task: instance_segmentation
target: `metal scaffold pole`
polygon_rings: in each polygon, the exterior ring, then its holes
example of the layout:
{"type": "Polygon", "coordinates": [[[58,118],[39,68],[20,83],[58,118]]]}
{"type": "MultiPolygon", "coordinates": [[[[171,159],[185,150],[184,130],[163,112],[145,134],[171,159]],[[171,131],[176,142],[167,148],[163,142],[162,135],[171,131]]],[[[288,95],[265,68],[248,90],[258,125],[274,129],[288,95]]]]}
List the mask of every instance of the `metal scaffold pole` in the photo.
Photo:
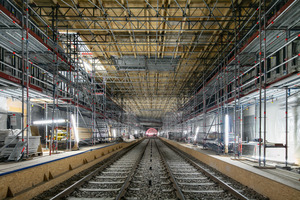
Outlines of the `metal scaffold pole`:
{"type": "Polygon", "coordinates": [[[236,13],[236,7],[235,7],[233,2],[232,1],[232,5],[233,9],[232,10],[234,18],[234,24],[235,28],[234,35],[235,40],[234,55],[234,83],[233,81],[234,87],[233,86],[234,92],[234,102],[233,117],[233,121],[234,139],[234,158],[236,158],[237,152],[237,133],[236,120],[236,116],[237,108],[236,110],[237,103],[236,99],[237,93],[237,83],[236,79],[237,75],[237,30],[236,13]]]}
{"type": "MultiPolygon", "coordinates": [[[[68,150],[68,143],[69,145],[68,141],[71,140],[69,126],[70,117],[69,114],[69,105],[67,105],[66,110],[67,121],[66,124],[66,134],[67,138],[66,145],[66,150],[68,150]]],[[[71,147],[70,148],[71,150],[71,147]]]]}
{"type": "MultiPolygon", "coordinates": [[[[243,140],[242,135],[242,114],[243,110],[241,104],[241,95],[240,97],[241,89],[241,84],[242,80],[241,72],[240,57],[239,53],[236,54],[238,54],[236,58],[237,60],[237,68],[238,66],[237,73],[237,88],[238,106],[240,113],[240,117],[238,117],[239,120],[237,124],[238,124],[238,156],[241,157],[242,155],[242,144],[243,140]]],[[[237,26],[240,27],[241,25],[240,20],[241,12],[241,8],[239,8],[239,15],[238,22],[237,26]]],[[[240,40],[240,35],[237,35],[236,38],[238,40],[240,40]]],[[[239,52],[240,49],[235,50],[238,52],[239,52]]]]}
{"type": "MultiPolygon", "coordinates": [[[[52,85],[53,83],[52,103],[52,113],[51,120],[52,118],[51,129],[51,136],[49,148],[49,154],[50,156],[53,152],[54,154],[54,140],[55,126],[54,122],[55,112],[56,107],[55,106],[56,96],[57,86],[58,88],[57,79],[57,75],[58,71],[57,67],[58,67],[54,62],[53,68],[54,66],[53,80],[52,85]]],[[[55,12],[57,15],[57,8],[52,8],[52,30],[55,30],[55,21],[54,16],[55,12]]],[[[57,46],[57,39],[56,41],[57,35],[55,35],[58,33],[53,31],[53,39],[55,42],[56,48],[57,46]]],[[[56,54],[54,52],[53,57],[53,61],[57,60],[56,54]]],[[[56,132],[56,140],[57,138],[57,130],[56,132]]]]}
{"type": "Polygon", "coordinates": [[[103,113],[105,125],[107,129],[107,134],[109,138],[110,134],[109,136],[110,132],[110,129],[108,125],[108,121],[107,116],[108,118],[106,110],[107,107],[105,106],[107,106],[106,101],[107,97],[106,96],[106,77],[103,77],[103,113]]]}
{"type": "MultiPolygon", "coordinates": [[[[77,130],[78,132],[79,126],[79,90],[78,86],[79,82],[79,65],[78,48],[78,38],[79,36],[77,34],[73,36],[75,37],[74,40],[75,56],[75,60],[76,72],[76,87],[77,85],[76,92],[76,126],[77,130]]],[[[79,142],[79,138],[77,138],[78,141],[76,141],[77,145],[77,148],[79,148],[79,142]]]]}
{"type": "Polygon", "coordinates": [[[22,36],[21,40],[22,40],[21,46],[22,50],[22,87],[22,109],[21,120],[22,138],[22,142],[24,142],[24,130],[25,116],[24,118],[25,112],[25,93],[24,89],[25,83],[25,79],[24,81],[25,75],[25,66],[28,66],[26,65],[25,64],[25,59],[24,42],[24,28],[26,28],[25,23],[24,17],[25,13],[24,12],[25,8],[24,5],[24,1],[22,4],[22,26],[21,30],[22,32],[22,36]]]}
{"type": "Polygon", "coordinates": [[[264,54],[264,74],[264,135],[263,140],[264,150],[263,163],[265,167],[266,165],[266,141],[267,135],[266,137],[267,127],[267,123],[266,119],[267,117],[266,112],[267,100],[267,96],[266,92],[267,88],[267,55],[266,57],[267,50],[266,52],[267,46],[266,48],[267,44],[266,40],[267,35],[266,22],[266,0],[264,0],[264,7],[263,5],[264,11],[263,17],[264,23],[264,50],[263,48],[264,54]]]}
{"type": "Polygon", "coordinates": [[[95,145],[96,135],[96,119],[97,121],[96,116],[96,93],[95,89],[96,84],[95,75],[96,71],[95,73],[95,59],[93,59],[92,68],[91,80],[92,86],[93,102],[92,100],[93,104],[92,109],[93,109],[92,118],[93,136],[92,135],[93,139],[93,145],[95,145]]]}
{"type": "Polygon", "coordinates": [[[240,156],[244,155],[243,154],[243,150],[242,152],[243,148],[243,107],[244,106],[240,105],[240,136],[241,140],[240,143],[241,141],[240,148],[240,156]]]}
{"type": "MultiPolygon", "coordinates": [[[[221,142],[221,138],[222,128],[221,129],[222,121],[222,100],[221,87],[222,89],[221,83],[222,73],[220,70],[219,76],[217,82],[218,80],[218,88],[217,92],[218,91],[217,95],[218,111],[218,126],[217,130],[218,134],[218,146],[221,142]]],[[[220,154],[221,153],[220,150],[221,150],[219,145],[218,148],[218,152],[216,153],[220,154]]]]}
{"type": "MultiPolygon", "coordinates": [[[[45,144],[45,148],[48,149],[48,124],[46,124],[45,127],[45,142],[46,140],[45,144]]],[[[48,120],[48,105],[46,102],[44,107],[45,111],[45,120],[48,120]]]]}
{"type": "MultiPolygon", "coordinates": [[[[219,88],[220,73],[218,76],[216,88],[216,95],[217,111],[217,116],[216,127],[215,127],[216,129],[217,135],[218,133],[217,138],[218,144],[220,144],[220,97],[219,92],[220,86],[219,88]]],[[[218,154],[220,154],[220,148],[218,148],[217,153],[218,154]]]]}
{"type": "MultiPolygon", "coordinates": [[[[226,63],[228,63],[228,60],[227,60],[224,65],[225,66],[224,69],[224,76],[225,84],[224,82],[225,92],[225,96],[226,94],[224,102],[225,106],[225,116],[224,125],[225,125],[224,130],[227,125],[225,124],[227,123],[230,123],[228,122],[230,121],[226,122],[226,116],[230,115],[229,114],[228,109],[228,94],[229,96],[228,91],[228,74],[227,76],[228,71],[226,63]]],[[[228,143],[224,142],[226,143],[225,146],[224,153],[227,154],[228,152],[228,143]]],[[[229,128],[229,124],[228,125],[228,130],[229,128]]],[[[225,139],[226,141],[226,137],[224,137],[225,139]]],[[[227,137],[229,137],[228,135],[227,137]]],[[[225,134],[226,136],[226,133],[225,134]]]]}
{"type": "Polygon", "coordinates": [[[254,98],[254,138],[257,138],[257,100],[258,99],[254,98]]]}
{"type": "Polygon", "coordinates": [[[55,128],[54,123],[55,107],[56,91],[56,69],[53,75],[53,91],[52,102],[53,100],[52,105],[52,113],[51,117],[52,121],[51,126],[51,135],[49,147],[49,154],[50,156],[53,152],[54,154],[54,149],[53,145],[54,139],[54,132],[55,128]]]}
{"type": "Polygon", "coordinates": [[[26,2],[26,78],[27,76],[26,83],[26,87],[27,97],[26,101],[27,105],[27,119],[26,117],[27,125],[27,146],[26,144],[27,150],[27,156],[29,156],[29,147],[30,125],[30,105],[29,88],[30,77],[29,60],[29,53],[28,49],[29,45],[29,28],[28,24],[29,20],[29,15],[28,0],[26,2]]]}
{"type": "MultiPolygon", "coordinates": [[[[55,25],[56,23],[55,30],[55,39],[54,37],[55,45],[55,51],[56,49],[54,56],[55,54],[55,59],[54,59],[56,63],[55,64],[56,69],[57,73],[59,72],[58,67],[59,67],[58,62],[59,62],[58,59],[58,40],[59,36],[58,31],[58,3],[56,6],[55,12],[56,10],[55,15],[55,25]]],[[[56,143],[55,148],[57,154],[58,148],[58,126],[56,123],[56,143]]],[[[57,112],[59,111],[58,104],[58,96],[56,100],[57,101],[57,105],[56,106],[57,112]]],[[[57,89],[55,90],[58,91],[59,87],[59,82],[57,82],[56,85],[57,89]]]]}
{"type": "Polygon", "coordinates": [[[285,137],[286,142],[285,147],[285,166],[287,169],[288,161],[288,96],[289,90],[287,86],[285,89],[286,90],[285,101],[285,115],[286,113],[285,121],[285,123],[286,121],[285,126],[286,124],[285,129],[286,134],[285,137]]]}
{"type": "Polygon", "coordinates": [[[203,120],[203,130],[205,136],[206,134],[206,100],[205,87],[205,83],[203,78],[203,115],[204,113],[203,120]]]}
{"type": "Polygon", "coordinates": [[[261,39],[262,33],[261,35],[262,30],[261,23],[261,16],[262,0],[260,0],[259,3],[259,15],[258,19],[259,27],[259,62],[259,82],[260,86],[259,87],[259,166],[261,166],[261,161],[262,147],[262,119],[261,121],[262,116],[261,111],[262,113],[262,65],[261,61],[262,57],[261,53],[262,51],[262,43],[261,39]]]}
{"type": "MultiPolygon", "coordinates": [[[[124,128],[122,127],[125,127],[124,124],[124,110],[121,110],[121,126],[122,126],[121,132],[121,136],[126,136],[122,134],[124,134],[124,129],[123,131],[124,128]]],[[[124,108],[124,97],[122,94],[121,99],[121,107],[124,108]]]]}

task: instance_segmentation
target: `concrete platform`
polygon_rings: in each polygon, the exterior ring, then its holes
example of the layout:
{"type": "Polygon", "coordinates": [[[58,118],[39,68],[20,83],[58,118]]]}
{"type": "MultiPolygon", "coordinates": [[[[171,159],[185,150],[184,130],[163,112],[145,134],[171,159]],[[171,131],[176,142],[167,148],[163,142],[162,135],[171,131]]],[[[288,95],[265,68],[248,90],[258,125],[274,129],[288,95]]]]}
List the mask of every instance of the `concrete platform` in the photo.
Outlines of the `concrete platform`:
{"type": "Polygon", "coordinates": [[[84,170],[89,168],[101,161],[111,156],[122,149],[127,147],[139,141],[138,139],[131,142],[113,143],[108,144],[108,143],[90,147],[84,147],[77,151],[71,151],[58,154],[54,154],[46,156],[36,157],[30,160],[19,162],[14,162],[0,163],[0,199],[3,199],[11,197],[11,199],[30,199],[64,181],[79,173],[84,170]]]}
{"type": "Polygon", "coordinates": [[[275,169],[260,169],[253,167],[258,164],[244,160],[236,160],[232,159],[232,157],[224,155],[218,155],[214,152],[209,150],[204,150],[200,147],[197,147],[193,145],[184,143],[180,143],[170,140],[164,138],[160,138],[172,145],[178,148],[200,160],[206,164],[214,168],[237,181],[253,189],[259,193],[271,199],[280,200],[285,199],[285,200],[289,199],[293,200],[300,199],[300,174],[277,168],[275,169]]]}
{"type": "Polygon", "coordinates": [[[0,162],[0,177],[4,175],[12,173],[34,167],[36,166],[45,164],[63,159],[74,156],[91,151],[110,146],[116,144],[114,143],[102,143],[104,144],[99,144],[94,146],[84,147],[83,147],[76,151],[63,151],[65,152],[60,151],[56,154],[49,155],[49,152],[45,152],[43,156],[33,157],[31,159],[18,162],[0,162]]]}

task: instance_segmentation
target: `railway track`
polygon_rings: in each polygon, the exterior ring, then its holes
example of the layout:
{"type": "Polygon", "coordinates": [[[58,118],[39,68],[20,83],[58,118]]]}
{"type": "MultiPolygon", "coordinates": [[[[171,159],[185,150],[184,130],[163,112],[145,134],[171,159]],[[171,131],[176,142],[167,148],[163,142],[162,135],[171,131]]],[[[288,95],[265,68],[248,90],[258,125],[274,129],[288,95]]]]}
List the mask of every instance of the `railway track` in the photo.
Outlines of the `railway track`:
{"type": "Polygon", "coordinates": [[[250,192],[243,186],[232,183],[225,177],[203,165],[189,156],[158,139],[145,139],[133,148],[113,159],[108,163],[95,170],[50,199],[86,200],[93,199],[101,200],[118,199],[138,200],[143,199],[243,199],[265,199],[262,196],[254,192],[250,192]]]}
{"type": "Polygon", "coordinates": [[[57,199],[67,199],[71,200],[88,199],[95,198],[108,200],[111,199],[121,199],[124,195],[134,173],[142,157],[149,142],[149,140],[144,140],[136,146],[128,151],[121,154],[114,159],[87,175],[70,186],[58,194],[51,198],[52,200],[57,199]]]}
{"type": "Polygon", "coordinates": [[[160,150],[160,154],[162,158],[174,187],[177,191],[177,195],[179,199],[250,199],[243,194],[243,190],[239,190],[232,187],[230,182],[226,182],[223,177],[217,176],[214,171],[212,171],[202,164],[195,160],[190,156],[178,150],[171,146],[168,146],[161,141],[157,141],[157,145],[160,150]]]}

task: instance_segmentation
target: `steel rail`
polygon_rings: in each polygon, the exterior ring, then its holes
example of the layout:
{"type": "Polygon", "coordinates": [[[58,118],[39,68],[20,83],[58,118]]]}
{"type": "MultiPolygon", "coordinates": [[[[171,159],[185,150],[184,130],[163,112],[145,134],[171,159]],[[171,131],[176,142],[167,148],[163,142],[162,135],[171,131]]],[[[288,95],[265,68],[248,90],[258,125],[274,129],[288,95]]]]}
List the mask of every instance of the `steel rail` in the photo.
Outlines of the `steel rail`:
{"type": "Polygon", "coordinates": [[[53,197],[49,199],[51,200],[56,200],[61,199],[72,193],[74,190],[78,188],[82,185],[87,181],[94,177],[96,174],[102,171],[108,167],[119,159],[135,147],[143,141],[144,140],[142,140],[138,142],[129,147],[125,148],[124,151],[117,152],[117,153],[108,158],[107,158],[100,162],[100,163],[104,163],[103,165],[90,173],[79,180],[56,195],[53,197]]]}
{"type": "Polygon", "coordinates": [[[150,140],[148,140],[147,144],[145,146],[142,151],[142,152],[137,159],[131,170],[124,183],[120,190],[120,191],[117,197],[116,196],[116,200],[118,200],[123,199],[123,198],[127,191],[128,186],[129,186],[134,174],[135,173],[142,158],[148,145],[150,140]]]}
{"type": "Polygon", "coordinates": [[[195,161],[196,159],[190,155],[176,148],[162,140],[161,140],[163,143],[175,152],[180,156],[186,161],[193,166],[199,171],[203,173],[207,176],[212,180],[217,183],[226,191],[230,193],[237,198],[243,200],[248,200],[248,198],[242,194],[237,190],[232,187],[224,181],[219,178],[208,171],[198,164],[199,160],[195,161]]]}

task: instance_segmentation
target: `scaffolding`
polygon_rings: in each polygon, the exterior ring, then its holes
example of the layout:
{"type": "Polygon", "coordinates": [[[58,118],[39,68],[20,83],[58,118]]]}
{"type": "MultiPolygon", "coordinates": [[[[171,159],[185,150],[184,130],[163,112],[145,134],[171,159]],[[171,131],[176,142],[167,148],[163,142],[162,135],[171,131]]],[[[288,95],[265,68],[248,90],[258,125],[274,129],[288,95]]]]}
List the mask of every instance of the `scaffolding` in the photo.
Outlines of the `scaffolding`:
{"type": "Polygon", "coordinates": [[[0,13],[1,25],[5,26],[0,30],[0,50],[1,54],[0,67],[0,72],[1,96],[19,99],[22,103],[22,118],[21,122],[22,136],[22,142],[26,134],[27,140],[27,156],[29,156],[28,150],[30,131],[30,127],[34,122],[30,119],[31,113],[31,105],[37,105],[43,109],[45,120],[52,119],[51,128],[45,126],[46,131],[45,135],[46,147],[50,149],[50,155],[58,150],[58,125],[55,121],[59,116],[63,116],[66,121],[66,125],[68,134],[67,139],[67,148],[71,149],[71,144],[72,138],[69,129],[83,127],[87,129],[91,136],[88,140],[76,141],[91,145],[106,140],[109,136],[110,124],[117,123],[122,123],[119,121],[121,114],[124,110],[111,99],[107,90],[105,77],[99,79],[95,72],[95,59],[91,55],[84,45],[81,45],[82,40],[78,34],[67,31],[64,33],[58,33],[58,7],[53,7],[52,16],[52,24],[48,24],[29,4],[28,1],[22,1],[22,9],[10,1],[0,0],[0,13]],[[89,73],[86,67],[87,64],[93,66],[89,73]],[[72,117],[75,117],[75,124],[72,124],[72,117]]]}
{"type": "MultiPolygon", "coordinates": [[[[179,107],[177,112],[169,113],[165,116],[162,132],[166,132],[171,129],[180,126],[184,127],[185,123],[193,123],[202,130],[194,130],[193,136],[201,132],[205,141],[212,130],[218,133],[217,139],[219,144],[225,141],[220,138],[226,136],[226,115],[231,117],[230,130],[227,130],[233,133],[232,150],[234,157],[238,158],[242,155],[243,125],[243,112],[250,106],[254,105],[258,112],[255,112],[255,130],[258,134],[259,149],[258,158],[259,167],[266,167],[267,148],[285,148],[285,162],[286,168],[288,161],[288,98],[299,93],[299,87],[300,81],[299,77],[300,65],[299,53],[300,33],[293,28],[299,23],[299,11],[300,6],[299,2],[290,0],[286,2],[277,1],[267,6],[265,1],[260,1],[257,8],[246,22],[242,22],[237,15],[239,8],[237,4],[233,4],[232,15],[234,18],[234,35],[228,42],[219,52],[213,64],[207,68],[207,70],[197,84],[196,88],[190,92],[191,98],[179,107]],[[267,103],[281,97],[285,97],[285,140],[282,144],[272,145],[268,145],[267,140],[267,103]],[[182,113],[182,117],[176,119],[174,116],[178,113],[182,113]],[[209,125],[207,121],[208,118],[212,119],[209,125]]],[[[224,154],[228,152],[228,144],[225,144],[224,154]]]]}
{"type": "MultiPolygon", "coordinates": [[[[117,135],[132,133],[142,130],[140,124],[145,113],[158,118],[165,112],[161,133],[166,135],[170,132],[181,132],[193,138],[201,138],[202,142],[210,137],[212,133],[217,133],[218,144],[223,140],[223,135],[227,131],[232,133],[232,150],[225,145],[224,152],[233,151],[235,157],[242,156],[243,126],[244,112],[250,106],[255,106],[259,111],[255,113],[255,127],[259,144],[259,165],[265,165],[267,143],[266,126],[267,103],[274,99],[283,97],[287,99],[298,93],[299,87],[299,33],[296,28],[299,24],[299,0],[276,0],[272,3],[261,0],[250,5],[236,2],[223,7],[219,5],[218,1],[205,5],[185,3],[185,7],[180,3],[159,5],[158,0],[156,9],[148,1],[145,7],[123,7],[118,0],[115,7],[105,7],[101,3],[97,5],[90,1],[83,6],[60,4],[50,5],[35,5],[23,0],[21,8],[10,0],[0,0],[0,17],[1,21],[0,40],[0,75],[3,88],[0,92],[2,96],[18,98],[22,101],[22,129],[30,131],[30,126],[33,122],[30,118],[30,103],[45,109],[45,119],[53,119],[61,115],[68,120],[67,127],[85,127],[91,136],[85,143],[94,144],[107,138],[114,138],[111,129],[118,130],[117,135]],[[208,33],[219,34],[213,42],[208,41],[208,33]],[[168,19],[167,12],[174,12],[172,24],[168,19]],[[225,122],[229,116],[231,123],[229,130],[225,122]],[[123,32],[115,33],[121,26],[123,32]],[[219,18],[226,19],[221,25],[219,18]],[[125,14],[132,17],[123,19],[125,14]],[[164,27],[156,25],[164,22],[164,27]],[[25,105],[28,111],[25,117],[25,105]],[[71,123],[73,116],[76,123],[71,123]],[[224,9],[229,13],[223,14],[224,9]],[[99,28],[102,32],[96,33],[99,28]],[[159,68],[156,64],[163,66],[159,68]]],[[[51,129],[46,125],[47,140],[53,153],[58,147],[57,123],[51,122],[51,129]]],[[[288,132],[288,117],[286,113],[286,137],[288,132]]],[[[288,149],[287,140],[284,145],[278,148],[288,149]]],[[[71,149],[71,138],[69,134],[68,142],[71,149]]],[[[22,138],[26,136],[23,131],[22,138]]]]}

